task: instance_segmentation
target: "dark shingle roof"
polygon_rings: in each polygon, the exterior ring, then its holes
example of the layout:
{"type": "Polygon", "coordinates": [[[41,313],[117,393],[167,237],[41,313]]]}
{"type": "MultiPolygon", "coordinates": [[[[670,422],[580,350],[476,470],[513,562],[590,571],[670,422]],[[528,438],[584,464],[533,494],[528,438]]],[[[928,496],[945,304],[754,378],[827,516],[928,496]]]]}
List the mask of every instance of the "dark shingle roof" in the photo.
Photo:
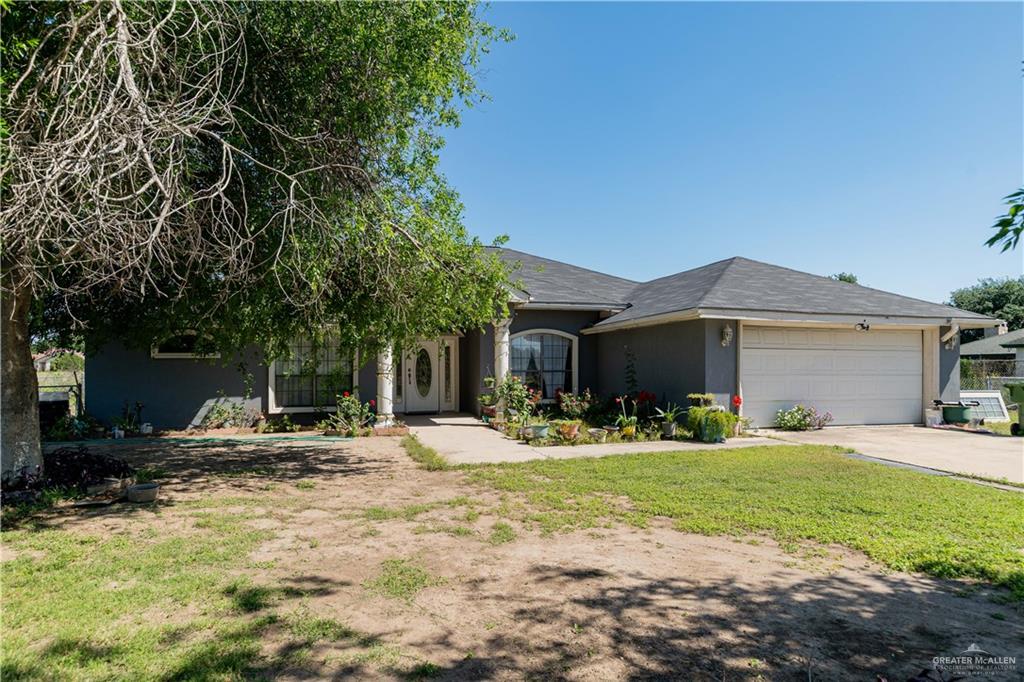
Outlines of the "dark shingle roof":
{"type": "Polygon", "coordinates": [[[660,315],[697,308],[711,308],[798,313],[932,318],[989,319],[985,316],[943,305],[907,297],[740,257],[736,257],[641,284],[630,293],[631,307],[597,324],[598,328],[660,315]]]}
{"type": "Polygon", "coordinates": [[[1009,332],[1005,334],[991,336],[961,345],[959,353],[963,356],[976,355],[980,356],[989,355],[1012,355],[1016,347],[1024,344],[1024,329],[1009,332]]]}
{"type": "Polygon", "coordinates": [[[605,306],[609,308],[624,307],[630,300],[629,293],[637,286],[637,282],[556,261],[509,249],[488,247],[490,251],[497,252],[502,260],[510,264],[518,262],[522,265],[511,273],[511,277],[528,296],[531,303],[605,306]]]}

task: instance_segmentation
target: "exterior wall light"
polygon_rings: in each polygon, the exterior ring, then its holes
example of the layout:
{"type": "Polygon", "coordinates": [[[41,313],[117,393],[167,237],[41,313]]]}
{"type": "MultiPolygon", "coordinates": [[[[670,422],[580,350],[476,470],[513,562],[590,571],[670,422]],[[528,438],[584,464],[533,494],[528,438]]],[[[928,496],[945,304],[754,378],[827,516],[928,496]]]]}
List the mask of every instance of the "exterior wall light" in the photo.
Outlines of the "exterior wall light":
{"type": "Polygon", "coordinates": [[[734,334],[732,327],[727,323],[721,328],[721,343],[722,347],[727,347],[731,344],[734,334]]]}

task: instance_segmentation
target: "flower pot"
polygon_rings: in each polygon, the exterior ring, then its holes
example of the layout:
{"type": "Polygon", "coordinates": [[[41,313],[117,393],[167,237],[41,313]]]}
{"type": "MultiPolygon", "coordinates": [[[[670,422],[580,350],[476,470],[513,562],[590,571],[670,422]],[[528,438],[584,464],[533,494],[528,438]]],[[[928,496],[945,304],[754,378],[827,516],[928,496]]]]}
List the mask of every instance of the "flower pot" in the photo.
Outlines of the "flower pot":
{"type": "Polygon", "coordinates": [[[532,427],[523,426],[519,428],[519,437],[523,440],[530,440],[533,436],[533,432],[532,427]]]}
{"type": "Polygon", "coordinates": [[[491,416],[485,412],[483,412],[481,416],[483,423],[488,424],[491,420],[491,416]]]}
{"type": "Polygon", "coordinates": [[[549,424],[539,424],[531,426],[533,438],[539,439],[548,437],[549,429],[549,424]]]}
{"type": "Polygon", "coordinates": [[[627,425],[622,427],[621,431],[623,436],[627,438],[631,438],[635,437],[636,433],[636,425],[627,425]]]}
{"type": "Polygon", "coordinates": [[[558,425],[558,432],[563,438],[570,439],[574,439],[577,437],[580,426],[579,422],[564,422],[558,425]]]}
{"type": "Polygon", "coordinates": [[[130,486],[127,490],[127,496],[130,502],[142,503],[153,502],[157,499],[160,485],[156,483],[146,483],[130,486]]]}
{"type": "Polygon", "coordinates": [[[670,438],[675,436],[677,429],[677,424],[674,422],[664,421],[661,426],[663,436],[670,438]]]}
{"type": "Polygon", "coordinates": [[[606,441],[608,433],[605,429],[599,428],[592,428],[588,430],[588,434],[592,440],[598,443],[603,443],[606,441]]]}

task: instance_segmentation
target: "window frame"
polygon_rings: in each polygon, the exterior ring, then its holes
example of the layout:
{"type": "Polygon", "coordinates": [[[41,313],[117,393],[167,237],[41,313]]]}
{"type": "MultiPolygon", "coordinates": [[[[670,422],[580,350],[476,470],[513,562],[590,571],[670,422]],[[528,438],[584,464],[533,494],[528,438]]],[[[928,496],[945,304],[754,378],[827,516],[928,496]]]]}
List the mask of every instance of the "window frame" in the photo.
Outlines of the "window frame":
{"type": "MultiPolygon", "coordinates": [[[[279,360],[275,359],[267,365],[267,380],[268,414],[287,414],[310,413],[333,412],[337,410],[336,406],[283,406],[277,405],[275,396],[276,388],[276,366],[279,360]]],[[[359,354],[356,350],[352,355],[352,382],[353,392],[358,392],[359,386],[358,376],[360,367],[359,362],[359,354]]]]}
{"type": "MultiPolygon", "coordinates": [[[[546,334],[558,336],[568,339],[571,343],[571,358],[572,366],[571,371],[573,388],[573,392],[579,391],[579,336],[560,330],[548,328],[531,328],[511,334],[509,338],[509,374],[514,375],[512,363],[512,341],[523,336],[546,334]]],[[[546,404],[552,404],[556,403],[556,398],[542,398],[540,402],[546,404]]],[[[546,370],[542,368],[541,373],[554,370],[546,370]]]]}
{"type": "Polygon", "coordinates": [[[192,329],[187,329],[175,334],[170,335],[158,342],[153,343],[150,348],[150,355],[152,359],[220,359],[222,355],[218,352],[206,354],[186,352],[161,352],[159,349],[160,344],[176,337],[187,336],[191,335],[198,338],[201,335],[196,331],[192,329]]]}

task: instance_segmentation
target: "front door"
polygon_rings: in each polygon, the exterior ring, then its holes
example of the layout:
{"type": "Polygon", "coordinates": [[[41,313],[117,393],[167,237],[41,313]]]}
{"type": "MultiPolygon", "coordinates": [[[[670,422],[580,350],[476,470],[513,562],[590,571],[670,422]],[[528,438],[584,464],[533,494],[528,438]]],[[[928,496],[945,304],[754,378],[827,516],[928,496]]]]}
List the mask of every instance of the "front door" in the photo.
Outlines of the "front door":
{"type": "Polygon", "coordinates": [[[423,412],[440,412],[439,395],[439,385],[440,373],[438,365],[438,343],[434,341],[424,341],[417,344],[405,354],[403,365],[405,374],[404,381],[405,410],[410,413],[423,412]]]}

